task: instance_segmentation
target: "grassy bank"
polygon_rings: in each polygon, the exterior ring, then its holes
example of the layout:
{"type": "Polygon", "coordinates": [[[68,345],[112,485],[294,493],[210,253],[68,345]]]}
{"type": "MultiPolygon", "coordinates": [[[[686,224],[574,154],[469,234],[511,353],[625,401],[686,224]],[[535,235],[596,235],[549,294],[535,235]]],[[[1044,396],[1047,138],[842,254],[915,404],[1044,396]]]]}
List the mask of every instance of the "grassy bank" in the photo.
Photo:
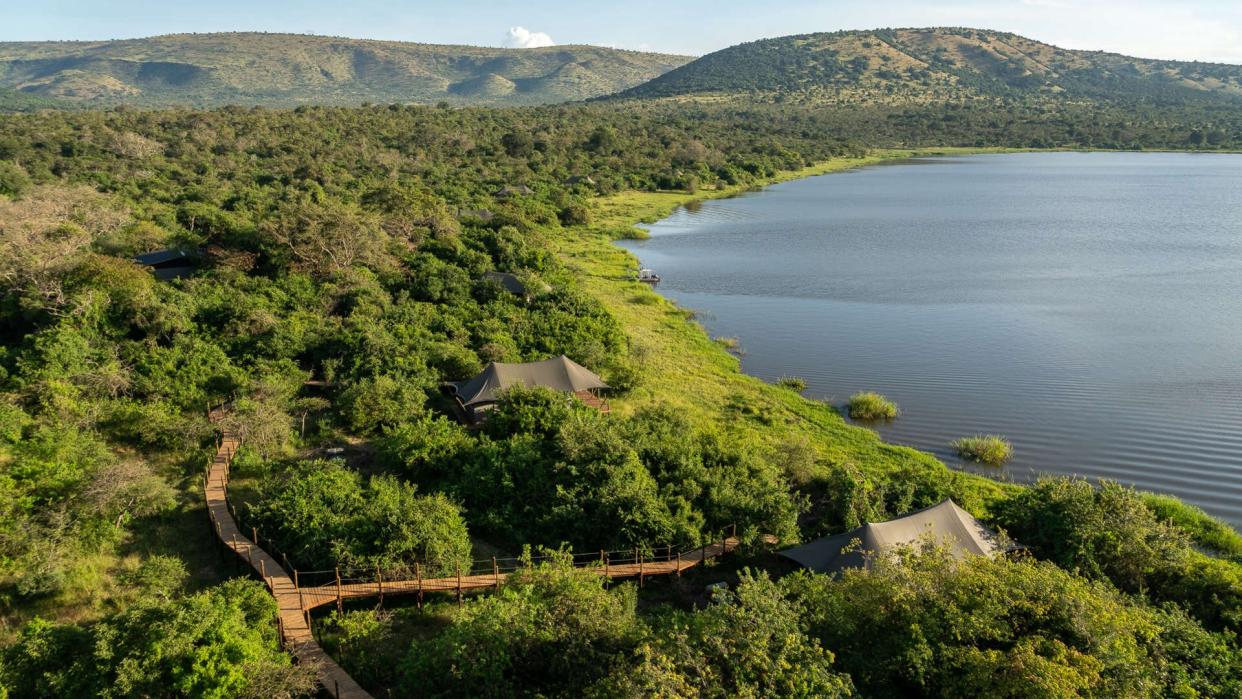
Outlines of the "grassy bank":
{"type": "MultiPolygon", "coordinates": [[[[884,443],[874,431],[848,423],[830,406],[742,373],[738,358],[709,337],[691,310],[679,308],[644,284],[632,280],[637,258],[615,244],[615,239],[638,223],[652,223],[693,202],[735,196],[753,188],[736,187],[685,192],[624,192],[595,201],[594,224],[552,241],[564,263],[579,277],[584,287],[620,320],[630,339],[632,357],[641,370],[642,381],[635,391],[612,402],[615,410],[624,414],[648,405],[670,405],[697,420],[716,421],[765,448],[793,452],[810,448],[821,461],[834,464],[849,463],[871,472],[885,473],[909,466],[949,470],[937,458],[921,451],[884,443]]],[[[1169,519],[1189,533],[1199,545],[1234,559],[1242,558],[1242,537],[1231,527],[1174,497],[1149,495],[1149,506],[1163,519],[1169,519]]],[[[934,149],[877,151],[865,157],[835,159],[769,179],[767,185],[919,156],[1020,152],[1014,149],[938,148],[934,149]]],[[[989,501],[1018,486],[962,472],[954,472],[972,496],[966,506],[983,515],[989,501]]]]}
{"type": "MultiPolygon", "coordinates": [[[[738,358],[710,338],[689,310],[680,308],[632,277],[637,260],[613,241],[636,223],[657,221],[690,202],[734,196],[748,190],[739,187],[683,192],[626,192],[596,200],[594,224],[551,241],[561,258],[589,292],[616,316],[628,333],[632,358],[640,370],[641,380],[634,392],[613,401],[614,410],[624,415],[649,404],[671,406],[696,421],[714,421],[763,448],[792,455],[811,452],[824,464],[852,464],[866,471],[881,473],[907,467],[943,470],[949,470],[931,454],[883,442],[874,431],[847,423],[831,406],[742,373],[738,358]]],[[[919,155],[1003,152],[999,149],[881,150],[865,157],[836,159],[773,177],[767,184],[832,173],[919,155]]],[[[1014,486],[960,473],[977,509],[1014,486]]],[[[795,482],[816,474],[790,473],[795,482]]]]}

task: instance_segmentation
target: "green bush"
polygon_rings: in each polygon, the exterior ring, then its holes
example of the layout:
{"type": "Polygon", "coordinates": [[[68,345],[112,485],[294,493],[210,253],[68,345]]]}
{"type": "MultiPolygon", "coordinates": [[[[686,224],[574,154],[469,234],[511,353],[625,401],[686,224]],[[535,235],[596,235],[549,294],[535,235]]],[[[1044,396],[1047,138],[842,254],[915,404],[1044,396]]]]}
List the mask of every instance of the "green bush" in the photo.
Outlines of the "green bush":
{"type": "Polygon", "coordinates": [[[896,404],[892,402],[882,395],[874,392],[858,392],[849,397],[848,404],[848,413],[851,418],[865,420],[893,419],[899,416],[900,412],[896,404]]]}
{"type": "Polygon", "coordinates": [[[834,670],[832,654],[824,650],[816,639],[808,636],[800,605],[788,598],[766,574],[743,571],[737,592],[716,593],[707,609],[693,612],[666,612],[649,623],[630,662],[618,665],[610,675],[589,691],[589,696],[604,697],[793,697],[847,697],[855,695],[850,677],[834,670]]]}
{"type": "Polygon", "coordinates": [[[999,466],[1008,460],[1012,455],[1012,446],[1010,442],[997,435],[976,435],[976,436],[960,438],[950,444],[959,456],[967,460],[995,466],[999,466]]]}
{"type": "Polygon", "coordinates": [[[0,194],[15,198],[19,197],[27,191],[31,184],[30,178],[24,169],[15,163],[0,160],[0,194]]]}
{"type": "Polygon", "coordinates": [[[472,599],[455,614],[451,623],[436,635],[412,644],[402,665],[399,694],[407,696],[550,696],[568,694],[605,674],[616,654],[629,645],[636,626],[636,589],[628,584],[607,591],[603,577],[591,571],[574,568],[568,555],[513,573],[496,594],[472,599]]]}
{"type": "Polygon", "coordinates": [[[313,669],[292,667],[290,656],[279,647],[275,603],[261,583],[245,580],[233,580],[192,596],[169,601],[145,597],[132,608],[91,627],[72,627],[36,619],[24,627],[16,643],[0,652],[0,689],[12,697],[68,696],[299,696],[310,692],[314,684],[313,669]]]}
{"type": "Polygon", "coordinates": [[[246,523],[258,527],[261,536],[271,540],[298,567],[322,570],[335,567],[373,569],[378,566],[395,572],[410,569],[421,562],[425,575],[454,575],[459,567],[469,570],[471,546],[461,509],[443,494],[418,495],[415,487],[389,476],[374,476],[364,483],[361,476],[336,461],[309,461],[296,464],[265,479],[256,503],[247,504],[246,523]]]}
{"type": "Polygon", "coordinates": [[[1242,631],[1242,566],[1233,562],[1209,558],[1191,548],[1189,535],[1173,523],[1156,517],[1138,492],[1108,481],[1097,487],[1081,479],[1046,478],[990,506],[995,523],[1040,557],[1091,578],[1106,579],[1125,592],[1147,595],[1155,601],[1177,603],[1211,629],[1242,631]]]}
{"type": "Polygon", "coordinates": [[[781,583],[806,612],[810,635],[835,655],[837,669],[848,673],[864,696],[1057,696],[1228,696],[1242,690],[1242,681],[1235,670],[1242,657],[1229,636],[1209,634],[1180,613],[1159,611],[1126,597],[1107,584],[1083,579],[1046,562],[975,557],[956,561],[947,550],[933,550],[921,553],[908,552],[897,560],[880,559],[869,569],[848,570],[840,579],[799,572],[781,583]]]}
{"type": "Polygon", "coordinates": [[[800,393],[806,390],[807,384],[806,380],[800,377],[788,376],[784,376],[777,379],[776,385],[800,393]]]}

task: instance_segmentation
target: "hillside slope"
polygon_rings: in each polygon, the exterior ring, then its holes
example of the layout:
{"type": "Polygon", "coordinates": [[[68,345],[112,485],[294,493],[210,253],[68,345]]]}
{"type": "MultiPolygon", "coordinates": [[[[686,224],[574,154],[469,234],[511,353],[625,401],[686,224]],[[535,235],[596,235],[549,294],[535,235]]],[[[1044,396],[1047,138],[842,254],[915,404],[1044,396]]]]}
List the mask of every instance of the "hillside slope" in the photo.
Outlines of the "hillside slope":
{"type": "MultiPolygon", "coordinates": [[[[539,104],[578,100],[615,92],[641,83],[689,61],[688,57],[627,51],[591,46],[563,46],[534,49],[509,49],[405,43],[302,35],[257,33],[170,35],[130,40],[90,42],[0,42],[0,86],[32,98],[48,98],[91,106],[125,103],[145,106],[247,104],[280,105],[379,102],[448,102],[462,104],[539,104]]],[[[6,106],[5,93],[0,90],[0,106],[6,106]]]]}
{"type": "Polygon", "coordinates": [[[767,39],[734,46],[703,57],[623,93],[621,97],[660,98],[771,94],[787,96],[794,94],[810,100],[888,102],[979,97],[1038,97],[1130,101],[1138,99],[1167,103],[1212,102],[1242,105],[1242,66],[1143,59],[1116,54],[1063,49],[1009,33],[959,28],[926,28],[822,33],[767,39]]]}

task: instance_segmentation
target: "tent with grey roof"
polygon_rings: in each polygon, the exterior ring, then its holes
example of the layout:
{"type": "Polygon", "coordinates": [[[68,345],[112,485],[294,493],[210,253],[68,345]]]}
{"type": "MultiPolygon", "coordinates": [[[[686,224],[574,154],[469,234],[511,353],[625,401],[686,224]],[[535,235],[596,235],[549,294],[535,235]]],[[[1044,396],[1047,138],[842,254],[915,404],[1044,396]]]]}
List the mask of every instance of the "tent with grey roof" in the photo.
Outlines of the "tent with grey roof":
{"type": "Polygon", "coordinates": [[[193,257],[185,250],[173,248],[149,252],[133,257],[134,262],[150,268],[157,278],[164,280],[174,279],[190,275],[193,271],[193,257]]]}
{"type": "Polygon", "coordinates": [[[969,555],[991,556],[1003,549],[996,534],[951,500],[947,499],[938,504],[882,523],[869,523],[851,531],[823,538],[780,552],[786,557],[809,569],[823,573],[834,573],[849,568],[869,567],[871,556],[890,551],[896,547],[913,545],[925,540],[947,547],[954,556],[960,558],[969,555]]]}
{"type": "Polygon", "coordinates": [[[530,387],[542,387],[575,394],[585,399],[590,396],[592,391],[609,387],[600,377],[565,356],[561,356],[543,361],[524,363],[509,363],[491,362],[481,373],[466,381],[445,384],[471,421],[478,419],[480,408],[489,407],[498,401],[501,393],[506,389],[517,386],[530,387]]]}
{"type": "Polygon", "coordinates": [[[527,287],[515,274],[504,272],[489,271],[483,274],[483,279],[496,283],[510,293],[519,296],[527,296],[527,287]]]}

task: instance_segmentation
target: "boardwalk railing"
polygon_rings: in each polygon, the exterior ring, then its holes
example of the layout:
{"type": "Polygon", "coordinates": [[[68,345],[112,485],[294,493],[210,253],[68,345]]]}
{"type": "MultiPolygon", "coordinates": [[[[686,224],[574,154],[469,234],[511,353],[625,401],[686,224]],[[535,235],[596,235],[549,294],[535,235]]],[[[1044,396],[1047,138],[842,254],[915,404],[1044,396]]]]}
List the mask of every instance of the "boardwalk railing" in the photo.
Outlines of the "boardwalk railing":
{"type": "MultiPolygon", "coordinates": [[[[735,526],[717,540],[690,548],[659,547],[566,554],[542,554],[519,558],[491,558],[461,566],[438,564],[424,570],[423,564],[391,569],[300,571],[292,567],[287,557],[253,527],[247,530],[240,526],[235,506],[229,501],[227,488],[232,461],[241,443],[239,436],[225,428],[218,437],[214,457],[205,470],[203,483],[210,525],[222,554],[231,549],[239,568],[243,561],[261,578],[278,604],[277,624],[282,642],[301,662],[316,667],[321,687],[339,699],[370,699],[370,695],[324,652],[313,636],[311,610],[334,602],[340,610],[347,599],[415,594],[421,607],[425,593],[454,593],[459,603],[466,591],[498,588],[509,576],[530,565],[568,555],[575,566],[591,570],[609,579],[636,578],[640,585],[650,576],[675,575],[732,551],[740,545],[735,526]]],[[[227,405],[208,406],[208,418],[218,423],[227,415],[227,405]]]]}

